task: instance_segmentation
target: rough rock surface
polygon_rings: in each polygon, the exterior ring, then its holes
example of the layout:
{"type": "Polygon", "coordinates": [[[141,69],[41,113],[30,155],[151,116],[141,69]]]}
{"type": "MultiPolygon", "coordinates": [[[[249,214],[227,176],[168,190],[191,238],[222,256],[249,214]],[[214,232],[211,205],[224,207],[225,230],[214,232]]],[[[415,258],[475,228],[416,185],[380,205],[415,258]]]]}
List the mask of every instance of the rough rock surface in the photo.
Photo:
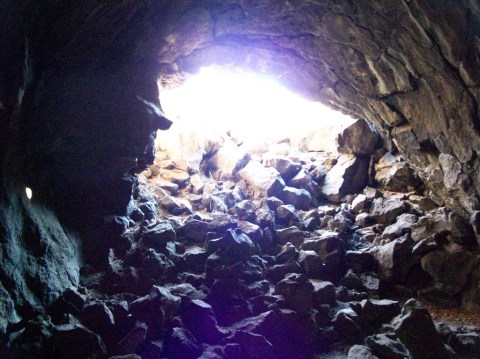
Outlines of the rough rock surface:
{"type": "MultiPolygon", "coordinates": [[[[98,2],[18,1],[9,0],[2,2],[0,44],[0,152],[2,186],[0,190],[1,262],[2,323],[1,342],[19,350],[35,336],[37,348],[69,350],[50,337],[71,339],[78,334],[96,350],[84,355],[103,354],[103,345],[96,334],[77,323],[73,308],[57,313],[62,322],[50,324],[40,313],[67,287],[78,282],[78,262],[73,233],[81,232],[83,252],[89,265],[82,269],[82,281],[90,288],[105,290],[107,295],[123,295],[127,305],[145,294],[145,288],[169,280],[165,277],[145,279],[141,227],[148,227],[157,218],[156,207],[132,208],[155,199],[140,201],[136,177],[131,175],[152,161],[154,131],[171,127],[159,106],[157,80],[166,87],[188,74],[207,64],[234,65],[273,75],[297,91],[374,124],[384,140],[385,150],[400,152],[423,181],[430,198],[478,226],[480,177],[476,175],[480,166],[478,116],[480,66],[478,47],[480,7],[474,0],[426,2],[335,1],[259,2],[232,1],[203,4],[192,1],[146,1],[98,2]],[[26,186],[34,189],[33,210],[18,204],[26,186]],[[13,325],[6,339],[3,328],[8,322],[13,325]]],[[[260,343],[267,354],[270,342],[276,349],[287,336],[269,337],[268,329],[285,326],[287,332],[299,334],[298,343],[306,344],[313,334],[311,317],[301,318],[270,295],[245,305],[243,292],[226,281],[225,269],[213,272],[216,294],[228,287],[233,320],[246,315],[268,313],[264,328],[259,323],[258,336],[239,334],[215,355],[231,357],[245,356],[240,343],[260,343]]],[[[347,211],[321,209],[320,229],[337,230],[351,250],[369,244],[381,246],[382,227],[393,223],[395,211],[376,211],[372,217],[379,223],[356,233],[354,242],[347,211]]],[[[440,236],[422,234],[416,243],[425,245],[416,255],[443,260],[443,253],[453,244],[477,257],[473,233],[456,235],[457,222],[449,217],[440,236]]],[[[164,342],[150,335],[144,323],[130,324],[116,308],[129,333],[109,355],[133,354],[154,357],[162,356],[164,342]]],[[[275,244],[275,215],[262,223],[264,247],[273,251],[264,259],[236,267],[219,253],[212,253],[208,261],[235,273],[245,273],[244,281],[260,278],[277,251],[264,244],[275,244]]],[[[193,209],[226,212],[234,197],[227,187],[202,201],[199,193],[189,198],[193,209]]],[[[195,349],[195,342],[177,319],[165,332],[174,343],[195,349]]],[[[161,251],[177,267],[183,269],[182,246],[173,240],[150,249],[161,251]]],[[[183,277],[200,288],[205,259],[200,251],[192,251],[197,267],[183,277]]],[[[343,300],[359,299],[365,294],[340,286],[336,293],[343,300]]],[[[284,275],[303,269],[293,261],[271,267],[284,275]]],[[[478,289],[466,288],[460,301],[474,303],[478,289]]],[[[204,235],[206,240],[216,239],[226,227],[216,227],[204,235]]],[[[277,224],[303,226],[295,211],[286,223],[277,224]]],[[[410,201],[401,211],[417,210],[418,202],[410,201]]],[[[183,178],[178,187],[185,186],[189,169],[182,166],[183,178]]],[[[173,230],[182,226],[183,219],[171,218],[173,230]]],[[[430,273],[442,273],[440,265],[428,266],[430,273]]],[[[431,353],[445,357],[440,344],[431,353]]],[[[52,353],[36,353],[33,357],[52,357],[52,353]]],[[[261,284],[251,287],[252,292],[264,290],[261,284]]],[[[336,338],[325,328],[323,338],[336,338]]],[[[197,164],[202,154],[198,152],[192,162],[197,164]]],[[[333,196],[348,194],[337,188],[333,196]]],[[[416,352],[416,346],[405,342],[407,348],[416,352]]],[[[432,220],[419,220],[419,227],[432,220]]],[[[471,280],[478,285],[476,273],[471,280]]],[[[112,301],[123,302],[119,296],[112,301]]]]}

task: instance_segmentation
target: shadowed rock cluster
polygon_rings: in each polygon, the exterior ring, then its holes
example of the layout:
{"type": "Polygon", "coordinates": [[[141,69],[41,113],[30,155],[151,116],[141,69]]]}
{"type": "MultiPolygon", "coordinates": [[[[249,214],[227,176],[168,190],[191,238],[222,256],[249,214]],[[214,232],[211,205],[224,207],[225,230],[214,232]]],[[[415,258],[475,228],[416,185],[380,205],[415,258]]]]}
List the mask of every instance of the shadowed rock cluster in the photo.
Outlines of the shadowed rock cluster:
{"type": "Polygon", "coordinates": [[[205,155],[196,168],[186,167],[160,154],[154,164],[139,174],[128,217],[110,218],[112,246],[100,267],[82,267],[80,286],[68,288],[48,309],[47,314],[10,328],[6,339],[10,358],[42,356],[57,358],[318,358],[334,354],[344,358],[475,358],[480,352],[479,329],[466,326],[435,325],[429,313],[418,300],[439,301],[443,304],[477,310],[478,290],[470,273],[478,270],[479,256],[470,249],[477,244],[473,230],[463,219],[419,194],[421,184],[401,158],[380,148],[374,130],[357,121],[337,135],[338,148],[344,153],[302,152],[286,146],[272,148],[261,155],[244,154],[238,145],[231,157],[221,155],[224,143],[231,150],[229,142],[217,143],[213,152],[205,155]]]}

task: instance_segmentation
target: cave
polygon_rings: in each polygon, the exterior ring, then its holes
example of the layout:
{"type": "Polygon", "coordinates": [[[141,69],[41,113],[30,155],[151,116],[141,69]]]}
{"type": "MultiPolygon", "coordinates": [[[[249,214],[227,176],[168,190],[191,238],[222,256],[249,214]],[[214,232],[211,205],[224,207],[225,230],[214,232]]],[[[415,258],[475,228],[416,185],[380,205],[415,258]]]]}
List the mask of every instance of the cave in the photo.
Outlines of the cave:
{"type": "Polygon", "coordinates": [[[414,358],[478,358],[480,354],[480,251],[480,158],[480,4],[474,0],[333,1],[145,0],[102,1],[4,0],[0,5],[0,173],[0,357],[11,358],[414,358]],[[290,152],[292,137],[275,142],[275,151],[252,154],[242,150],[230,132],[228,140],[210,141],[212,148],[184,155],[191,163],[172,160],[164,144],[175,151],[175,121],[162,106],[162,93],[177,88],[202,71],[202,67],[215,67],[271,77],[297,95],[325,105],[354,119],[335,134],[334,151],[309,148],[316,138],[304,140],[305,151],[290,152]]]}

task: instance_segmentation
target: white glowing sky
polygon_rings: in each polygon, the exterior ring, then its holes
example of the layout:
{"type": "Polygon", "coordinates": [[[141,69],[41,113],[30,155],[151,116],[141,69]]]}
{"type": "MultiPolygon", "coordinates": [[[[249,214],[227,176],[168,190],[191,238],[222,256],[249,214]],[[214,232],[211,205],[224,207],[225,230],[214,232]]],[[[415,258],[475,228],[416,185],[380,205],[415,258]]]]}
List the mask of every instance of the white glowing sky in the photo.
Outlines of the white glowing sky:
{"type": "Polygon", "coordinates": [[[279,136],[289,136],[301,131],[314,130],[320,127],[328,127],[350,123],[353,119],[316,102],[309,101],[291,92],[269,77],[255,74],[236,71],[223,70],[215,67],[202,67],[198,74],[190,77],[179,87],[169,90],[161,89],[161,105],[167,116],[175,122],[182,121],[194,121],[197,125],[201,124],[205,129],[212,128],[220,129],[251,137],[275,138],[279,136]]]}

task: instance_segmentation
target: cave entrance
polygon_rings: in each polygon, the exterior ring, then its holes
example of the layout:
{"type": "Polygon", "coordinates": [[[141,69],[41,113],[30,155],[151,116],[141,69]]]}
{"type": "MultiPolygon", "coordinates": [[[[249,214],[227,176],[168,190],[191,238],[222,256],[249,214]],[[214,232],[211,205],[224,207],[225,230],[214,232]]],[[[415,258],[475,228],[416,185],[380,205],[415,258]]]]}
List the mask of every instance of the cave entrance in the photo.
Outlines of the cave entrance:
{"type": "Polygon", "coordinates": [[[157,150],[156,161],[173,160],[175,166],[193,173],[200,172],[211,175],[217,180],[224,179],[234,174],[247,161],[246,157],[256,159],[262,162],[266,155],[296,155],[309,152],[336,152],[335,136],[342,128],[352,123],[353,119],[320,103],[307,100],[285,88],[274,77],[240,70],[212,66],[200,68],[198,74],[189,76],[179,87],[160,89],[162,107],[166,114],[174,122],[170,131],[158,131],[156,144],[157,150]]]}

